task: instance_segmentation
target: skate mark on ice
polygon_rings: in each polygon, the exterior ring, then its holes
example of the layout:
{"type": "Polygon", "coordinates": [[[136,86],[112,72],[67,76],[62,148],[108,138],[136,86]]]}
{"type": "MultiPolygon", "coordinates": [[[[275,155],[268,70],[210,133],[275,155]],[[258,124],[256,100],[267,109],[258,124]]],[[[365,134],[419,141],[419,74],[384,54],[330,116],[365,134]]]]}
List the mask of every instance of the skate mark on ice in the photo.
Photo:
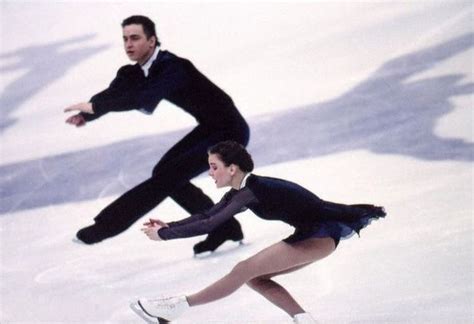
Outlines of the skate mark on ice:
{"type": "Polygon", "coordinates": [[[71,278],[75,278],[78,280],[98,280],[102,277],[97,270],[90,266],[94,264],[97,264],[98,258],[94,257],[81,257],[76,259],[68,261],[63,264],[51,267],[51,268],[44,270],[39,273],[33,278],[36,283],[48,283],[62,281],[67,282],[71,280],[71,278]],[[85,265],[89,265],[86,268],[85,265]]]}

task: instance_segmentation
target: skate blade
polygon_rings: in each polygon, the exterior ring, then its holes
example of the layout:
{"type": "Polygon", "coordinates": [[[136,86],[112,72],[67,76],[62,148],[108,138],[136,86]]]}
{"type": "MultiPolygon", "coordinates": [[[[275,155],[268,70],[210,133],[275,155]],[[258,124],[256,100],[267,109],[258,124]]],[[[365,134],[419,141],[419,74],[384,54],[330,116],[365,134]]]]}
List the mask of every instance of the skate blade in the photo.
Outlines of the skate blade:
{"type": "Polygon", "coordinates": [[[137,302],[132,302],[131,304],[130,302],[130,307],[132,310],[134,312],[141,318],[146,322],[150,324],[158,324],[156,323],[163,324],[171,323],[168,321],[160,318],[154,317],[152,317],[145,313],[137,302]]]}
{"type": "Polygon", "coordinates": [[[213,257],[217,257],[223,254],[230,253],[237,251],[241,248],[247,247],[247,246],[251,244],[246,242],[246,241],[241,240],[239,241],[235,241],[232,243],[237,243],[232,246],[228,245],[222,249],[220,249],[212,251],[207,251],[195,254],[192,256],[196,259],[204,259],[213,257]]]}

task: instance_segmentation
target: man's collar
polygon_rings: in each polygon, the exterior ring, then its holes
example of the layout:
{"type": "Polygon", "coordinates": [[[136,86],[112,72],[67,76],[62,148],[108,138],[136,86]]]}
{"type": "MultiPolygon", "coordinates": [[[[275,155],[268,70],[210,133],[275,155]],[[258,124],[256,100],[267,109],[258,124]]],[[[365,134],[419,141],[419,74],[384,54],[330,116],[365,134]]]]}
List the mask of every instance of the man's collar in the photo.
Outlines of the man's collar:
{"type": "Polygon", "coordinates": [[[156,46],[152,55],[145,64],[144,64],[140,66],[143,71],[144,71],[146,77],[147,75],[148,77],[148,72],[152,64],[155,60],[157,58],[159,51],[160,53],[160,49],[157,45],[157,48],[156,46]]]}

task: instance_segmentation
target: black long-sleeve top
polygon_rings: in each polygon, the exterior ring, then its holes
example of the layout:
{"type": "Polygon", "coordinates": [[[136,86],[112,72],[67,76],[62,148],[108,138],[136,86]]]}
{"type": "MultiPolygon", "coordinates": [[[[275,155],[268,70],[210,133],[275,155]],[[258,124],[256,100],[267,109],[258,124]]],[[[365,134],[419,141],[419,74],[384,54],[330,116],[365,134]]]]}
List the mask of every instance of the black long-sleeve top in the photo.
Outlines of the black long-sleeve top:
{"type": "Polygon", "coordinates": [[[94,114],[81,113],[87,121],[92,121],[111,111],[144,110],[151,114],[161,100],[167,100],[186,111],[194,117],[200,125],[216,128],[225,128],[243,123],[243,119],[229,96],[206,77],[188,60],[179,57],[167,51],[160,51],[157,57],[151,66],[146,78],[139,64],[122,66],[118,71],[116,76],[107,89],[93,96],[90,100],[93,107],[94,114]]]}
{"type": "Polygon", "coordinates": [[[319,223],[328,221],[345,222],[350,223],[359,221],[360,217],[366,215],[368,205],[346,205],[324,201],[308,190],[299,185],[289,181],[275,178],[259,176],[251,174],[247,179],[244,187],[239,190],[233,189],[227,192],[219,202],[206,212],[193,215],[180,221],[167,223],[169,227],[158,230],[159,236],[165,240],[190,237],[208,233],[234,215],[248,208],[261,218],[269,220],[280,220],[292,226],[301,231],[312,228],[319,223]]]}

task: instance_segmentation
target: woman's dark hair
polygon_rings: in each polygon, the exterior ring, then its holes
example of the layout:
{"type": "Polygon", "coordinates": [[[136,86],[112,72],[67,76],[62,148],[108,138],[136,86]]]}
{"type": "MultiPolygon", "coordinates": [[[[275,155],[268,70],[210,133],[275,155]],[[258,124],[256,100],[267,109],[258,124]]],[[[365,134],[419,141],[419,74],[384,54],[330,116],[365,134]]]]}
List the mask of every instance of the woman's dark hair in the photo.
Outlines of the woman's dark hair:
{"type": "Polygon", "coordinates": [[[254,164],[251,155],[247,151],[244,146],[234,141],[227,140],[219,143],[209,148],[208,153],[218,155],[220,159],[227,166],[234,164],[238,166],[244,172],[250,172],[254,169],[254,164]]]}
{"type": "Polygon", "coordinates": [[[143,30],[147,38],[148,39],[153,36],[155,37],[156,41],[156,46],[160,46],[160,43],[156,34],[154,22],[152,20],[145,16],[138,15],[134,15],[127,18],[123,20],[122,25],[121,23],[122,28],[129,25],[135,24],[142,25],[143,30]]]}

